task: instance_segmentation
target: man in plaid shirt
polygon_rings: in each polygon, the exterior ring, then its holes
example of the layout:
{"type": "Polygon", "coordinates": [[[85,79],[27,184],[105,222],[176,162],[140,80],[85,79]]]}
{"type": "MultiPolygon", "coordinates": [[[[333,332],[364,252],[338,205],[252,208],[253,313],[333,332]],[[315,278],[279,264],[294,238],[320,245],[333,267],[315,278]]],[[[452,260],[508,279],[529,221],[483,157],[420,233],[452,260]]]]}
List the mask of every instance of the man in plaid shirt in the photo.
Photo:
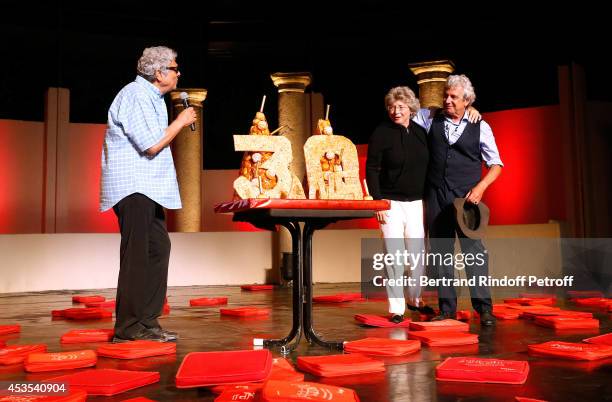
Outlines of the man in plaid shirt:
{"type": "Polygon", "coordinates": [[[165,300],[170,249],[170,241],[166,227],[164,209],[181,209],[181,203],[175,169],[169,144],[183,128],[195,122],[196,116],[194,109],[190,107],[181,112],[170,125],[163,96],[176,88],[180,74],[176,60],[176,51],[160,46],[145,49],[138,62],[136,79],[122,89],[115,98],[108,112],[108,123],[102,151],[102,170],[100,194],[100,210],[105,211],[112,208],[117,216],[121,233],[120,266],[116,300],[115,342],[133,340],[176,341],[177,334],[160,328],[158,321],[165,300]]]}

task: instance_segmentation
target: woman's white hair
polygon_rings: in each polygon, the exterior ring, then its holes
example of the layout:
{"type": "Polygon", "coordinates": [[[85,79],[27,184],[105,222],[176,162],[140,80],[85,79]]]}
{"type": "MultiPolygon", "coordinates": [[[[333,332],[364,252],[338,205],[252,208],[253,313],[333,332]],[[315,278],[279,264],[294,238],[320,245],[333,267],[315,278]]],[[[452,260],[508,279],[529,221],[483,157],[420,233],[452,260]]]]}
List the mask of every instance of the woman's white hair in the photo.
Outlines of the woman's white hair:
{"type": "Polygon", "coordinates": [[[417,114],[420,109],[420,103],[415,94],[409,87],[403,86],[391,88],[385,97],[385,105],[387,108],[396,101],[400,101],[404,103],[409,107],[410,111],[410,116],[412,117],[417,114]]]}
{"type": "Polygon", "coordinates": [[[152,83],[155,81],[155,75],[156,71],[160,71],[163,75],[167,74],[167,67],[172,61],[176,59],[177,55],[176,51],[167,47],[161,46],[151,47],[144,49],[143,53],[138,61],[137,68],[137,73],[152,83]]]}
{"type": "Polygon", "coordinates": [[[447,80],[445,87],[447,89],[455,88],[460,87],[463,89],[463,99],[467,102],[467,106],[472,105],[476,98],[474,88],[471,82],[467,76],[462,74],[460,75],[450,75],[447,80]]]}

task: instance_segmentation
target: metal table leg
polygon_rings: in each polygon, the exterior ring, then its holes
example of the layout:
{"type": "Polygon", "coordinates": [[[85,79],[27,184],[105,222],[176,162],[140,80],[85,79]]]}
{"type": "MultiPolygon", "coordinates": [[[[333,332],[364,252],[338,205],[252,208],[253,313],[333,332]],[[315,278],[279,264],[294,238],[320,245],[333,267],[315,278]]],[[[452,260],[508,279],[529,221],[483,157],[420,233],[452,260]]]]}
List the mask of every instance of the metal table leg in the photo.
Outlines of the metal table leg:
{"type": "Polygon", "coordinates": [[[320,338],[313,329],[312,308],[312,238],[315,230],[325,227],[330,221],[306,221],[302,237],[303,245],[303,275],[305,303],[303,314],[304,334],[309,343],[315,343],[321,346],[339,350],[343,350],[344,341],[326,341],[320,338]]]}

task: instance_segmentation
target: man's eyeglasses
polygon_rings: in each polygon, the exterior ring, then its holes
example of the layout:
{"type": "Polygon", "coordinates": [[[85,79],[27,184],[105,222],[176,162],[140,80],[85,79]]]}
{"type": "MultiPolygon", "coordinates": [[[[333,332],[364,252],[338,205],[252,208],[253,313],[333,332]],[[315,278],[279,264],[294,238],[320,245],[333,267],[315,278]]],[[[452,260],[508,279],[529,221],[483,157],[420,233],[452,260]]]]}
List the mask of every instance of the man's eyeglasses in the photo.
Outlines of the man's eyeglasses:
{"type": "Polygon", "coordinates": [[[177,73],[179,72],[178,66],[170,66],[166,67],[167,70],[171,70],[177,73]]]}

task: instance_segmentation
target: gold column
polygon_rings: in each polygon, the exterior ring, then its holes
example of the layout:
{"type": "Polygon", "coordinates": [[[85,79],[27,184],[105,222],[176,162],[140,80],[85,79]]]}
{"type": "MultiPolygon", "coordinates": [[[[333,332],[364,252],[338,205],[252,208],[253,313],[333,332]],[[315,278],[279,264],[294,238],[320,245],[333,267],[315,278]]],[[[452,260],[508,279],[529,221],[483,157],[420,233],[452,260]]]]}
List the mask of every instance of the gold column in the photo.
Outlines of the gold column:
{"type": "Polygon", "coordinates": [[[275,86],[278,87],[279,96],[278,105],[279,126],[286,126],[280,133],[290,140],[292,147],[293,160],[291,170],[302,181],[305,174],[305,163],[303,147],[307,139],[310,135],[310,116],[306,115],[309,108],[308,96],[304,93],[306,88],[311,82],[311,74],[307,72],[297,72],[295,73],[277,73],[271,74],[271,78],[275,86]]]}
{"type": "MultiPolygon", "coordinates": [[[[310,116],[310,106],[309,97],[305,93],[305,89],[311,83],[312,75],[308,72],[300,72],[286,73],[277,72],[270,76],[279,93],[278,108],[279,127],[285,125],[281,133],[291,141],[293,160],[291,166],[292,173],[304,183],[305,171],[305,160],[303,147],[307,139],[311,135],[310,116]]],[[[283,252],[292,252],[292,247],[290,233],[282,226],[278,233],[273,239],[273,245],[275,258],[273,263],[279,263],[283,252]]]]}
{"type": "Polygon", "coordinates": [[[434,61],[409,64],[409,67],[416,77],[419,88],[419,100],[422,108],[436,107],[441,108],[443,104],[444,87],[448,76],[453,73],[455,67],[453,62],[449,60],[443,60],[439,61],[434,61]]]}
{"type": "Polygon", "coordinates": [[[184,109],[183,102],[180,96],[181,92],[187,92],[189,105],[195,109],[197,117],[195,124],[196,130],[192,132],[189,126],[182,129],[172,143],[172,151],[177,174],[182,204],[182,209],[172,211],[173,230],[179,232],[199,232],[201,228],[201,190],[202,160],[202,104],[206,97],[208,90],[196,88],[189,88],[185,89],[177,89],[171,92],[172,108],[172,120],[184,109]]]}

